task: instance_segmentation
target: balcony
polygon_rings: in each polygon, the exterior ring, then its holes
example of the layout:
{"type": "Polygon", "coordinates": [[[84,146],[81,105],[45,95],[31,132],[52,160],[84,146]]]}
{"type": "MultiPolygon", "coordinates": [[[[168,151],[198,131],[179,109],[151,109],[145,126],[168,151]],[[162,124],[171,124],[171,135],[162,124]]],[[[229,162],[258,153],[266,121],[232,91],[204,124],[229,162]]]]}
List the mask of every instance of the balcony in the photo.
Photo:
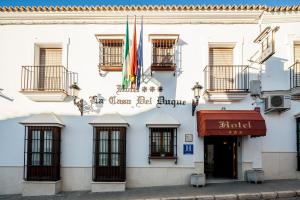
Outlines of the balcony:
{"type": "Polygon", "coordinates": [[[249,89],[249,66],[243,65],[207,65],[204,70],[205,81],[205,85],[206,91],[205,89],[204,97],[209,101],[239,101],[243,99],[247,96],[249,89]]]}
{"type": "Polygon", "coordinates": [[[289,69],[290,69],[290,86],[292,99],[300,99],[300,62],[296,61],[289,69]]]}
{"type": "Polygon", "coordinates": [[[70,93],[70,87],[74,82],[78,82],[78,74],[70,71],[63,66],[22,66],[21,79],[21,92],[26,96],[33,101],[42,102],[60,102],[65,100],[70,93]]]}

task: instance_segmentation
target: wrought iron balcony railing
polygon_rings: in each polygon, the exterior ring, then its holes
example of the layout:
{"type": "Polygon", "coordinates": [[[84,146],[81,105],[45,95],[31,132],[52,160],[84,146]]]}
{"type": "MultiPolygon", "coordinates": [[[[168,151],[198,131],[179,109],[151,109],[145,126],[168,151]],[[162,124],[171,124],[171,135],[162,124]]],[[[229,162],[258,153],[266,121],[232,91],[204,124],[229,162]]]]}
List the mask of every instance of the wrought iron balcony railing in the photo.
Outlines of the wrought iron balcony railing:
{"type": "Polygon", "coordinates": [[[74,82],[78,82],[78,74],[70,71],[63,66],[22,66],[21,79],[21,91],[28,92],[42,91],[51,92],[63,92],[69,95],[70,87],[74,82]]]}
{"type": "Polygon", "coordinates": [[[298,61],[294,63],[290,68],[290,88],[292,89],[298,87],[300,87],[300,61],[299,63],[298,61]]]}
{"type": "Polygon", "coordinates": [[[217,92],[247,92],[249,89],[249,66],[243,65],[207,65],[204,70],[205,81],[205,85],[206,91],[217,92]]]}

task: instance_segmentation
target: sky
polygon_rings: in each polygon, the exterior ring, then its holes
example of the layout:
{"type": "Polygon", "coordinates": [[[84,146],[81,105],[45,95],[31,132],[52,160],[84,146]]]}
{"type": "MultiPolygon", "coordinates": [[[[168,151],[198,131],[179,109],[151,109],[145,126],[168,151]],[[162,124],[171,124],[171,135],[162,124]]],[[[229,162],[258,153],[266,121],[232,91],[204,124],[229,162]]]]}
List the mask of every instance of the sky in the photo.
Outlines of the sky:
{"type": "Polygon", "coordinates": [[[70,6],[79,5],[83,6],[88,5],[163,5],[161,4],[168,5],[208,5],[210,4],[219,5],[223,4],[228,5],[240,5],[249,4],[275,6],[292,5],[296,5],[300,4],[300,0],[200,0],[185,0],[187,1],[181,0],[151,0],[153,1],[145,0],[0,0],[0,6],[70,6]]]}

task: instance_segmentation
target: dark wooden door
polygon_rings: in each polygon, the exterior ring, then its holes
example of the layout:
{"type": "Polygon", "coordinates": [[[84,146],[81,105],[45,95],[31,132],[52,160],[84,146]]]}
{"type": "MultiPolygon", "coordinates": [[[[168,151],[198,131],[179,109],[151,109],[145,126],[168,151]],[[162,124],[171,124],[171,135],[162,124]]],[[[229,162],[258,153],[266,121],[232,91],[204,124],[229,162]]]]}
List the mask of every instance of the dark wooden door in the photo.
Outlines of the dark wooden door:
{"type": "Polygon", "coordinates": [[[205,169],[205,171],[213,176],[213,177],[218,178],[236,178],[237,176],[237,138],[235,137],[229,137],[216,136],[212,137],[206,137],[205,140],[205,147],[206,145],[205,152],[205,161],[207,169],[205,169]],[[210,146],[213,146],[213,148],[210,148],[212,152],[208,152],[210,146]],[[209,154],[214,154],[209,156],[208,157],[209,154]]]}

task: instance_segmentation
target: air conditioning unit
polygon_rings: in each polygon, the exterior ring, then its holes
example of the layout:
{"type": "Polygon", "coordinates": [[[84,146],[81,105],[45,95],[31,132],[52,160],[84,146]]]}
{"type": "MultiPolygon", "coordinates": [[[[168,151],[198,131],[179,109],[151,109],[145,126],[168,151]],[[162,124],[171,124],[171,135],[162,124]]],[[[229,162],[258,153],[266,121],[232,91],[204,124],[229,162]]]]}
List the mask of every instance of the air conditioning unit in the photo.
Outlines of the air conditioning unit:
{"type": "Polygon", "coordinates": [[[290,104],[291,98],[290,96],[280,95],[270,95],[272,96],[268,96],[265,100],[265,113],[268,113],[274,111],[282,112],[287,110],[290,109],[290,104]]]}

